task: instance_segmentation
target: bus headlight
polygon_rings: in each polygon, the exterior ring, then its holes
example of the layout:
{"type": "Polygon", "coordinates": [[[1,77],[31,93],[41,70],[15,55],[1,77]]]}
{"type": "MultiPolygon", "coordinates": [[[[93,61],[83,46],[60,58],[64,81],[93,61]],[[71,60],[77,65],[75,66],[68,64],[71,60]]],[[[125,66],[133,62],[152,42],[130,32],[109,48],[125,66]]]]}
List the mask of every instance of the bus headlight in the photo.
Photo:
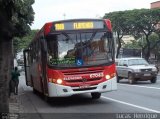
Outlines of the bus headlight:
{"type": "Polygon", "coordinates": [[[57,79],[56,83],[57,81],[57,84],[62,84],[63,80],[62,82],[62,79],[57,79]]]}
{"type": "Polygon", "coordinates": [[[113,74],[108,74],[104,77],[108,80],[116,76],[116,73],[111,73],[113,74]]]}
{"type": "Polygon", "coordinates": [[[107,80],[111,78],[111,76],[110,75],[106,75],[105,77],[107,80]]]}
{"type": "Polygon", "coordinates": [[[63,80],[59,78],[60,79],[55,79],[49,78],[49,82],[59,84],[61,85],[63,82],[63,80]]]}

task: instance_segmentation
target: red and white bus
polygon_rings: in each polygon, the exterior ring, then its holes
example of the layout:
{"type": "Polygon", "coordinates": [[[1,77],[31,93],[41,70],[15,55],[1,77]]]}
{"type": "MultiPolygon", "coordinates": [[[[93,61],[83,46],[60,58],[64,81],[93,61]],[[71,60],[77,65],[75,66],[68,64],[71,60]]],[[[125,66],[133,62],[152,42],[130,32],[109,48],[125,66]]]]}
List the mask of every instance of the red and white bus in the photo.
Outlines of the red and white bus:
{"type": "Polygon", "coordinates": [[[101,93],[118,89],[117,88],[116,74],[115,61],[115,50],[113,37],[112,32],[111,24],[110,20],[106,19],[77,19],[73,20],[68,20],[58,21],[46,23],[43,27],[37,34],[30,44],[24,51],[24,60],[25,68],[26,84],[33,87],[33,91],[37,91],[42,93],[46,97],[64,97],[74,95],[74,94],[91,93],[92,98],[97,99],[101,97],[101,93]]]}

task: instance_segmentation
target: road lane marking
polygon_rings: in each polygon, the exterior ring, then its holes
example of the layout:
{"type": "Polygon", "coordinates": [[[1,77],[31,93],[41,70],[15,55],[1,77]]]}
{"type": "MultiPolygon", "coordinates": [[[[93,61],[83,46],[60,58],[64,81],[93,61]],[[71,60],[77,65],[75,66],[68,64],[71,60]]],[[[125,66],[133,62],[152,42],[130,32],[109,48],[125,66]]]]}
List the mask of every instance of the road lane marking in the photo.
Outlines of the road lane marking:
{"type": "Polygon", "coordinates": [[[126,105],[134,107],[148,111],[155,113],[160,113],[160,111],[151,109],[144,107],[133,104],[125,102],[111,98],[103,96],[101,96],[102,98],[116,102],[126,105]]]}
{"type": "Polygon", "coordinates": [[[160,88],[156,87],[143,86],[135,85],[122,84],[118,84],[121,85],[130,86],[143,88],[155,89],[160,90],[160,88]]]}

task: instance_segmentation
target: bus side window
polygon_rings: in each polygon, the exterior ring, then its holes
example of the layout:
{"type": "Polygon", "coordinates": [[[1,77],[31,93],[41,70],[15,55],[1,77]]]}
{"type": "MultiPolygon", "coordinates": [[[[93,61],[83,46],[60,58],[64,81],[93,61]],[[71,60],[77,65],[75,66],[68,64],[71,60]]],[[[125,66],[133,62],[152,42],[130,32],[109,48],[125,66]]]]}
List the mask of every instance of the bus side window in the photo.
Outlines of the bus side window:
{"type": "Polygon", "coordinates": [[[35,47],[35,53],[36,57],[35,58],[37,62],[39,58],[38,51],[39,53],[39,42],[38,41],[40,40],[37,40],[35,47]]]}

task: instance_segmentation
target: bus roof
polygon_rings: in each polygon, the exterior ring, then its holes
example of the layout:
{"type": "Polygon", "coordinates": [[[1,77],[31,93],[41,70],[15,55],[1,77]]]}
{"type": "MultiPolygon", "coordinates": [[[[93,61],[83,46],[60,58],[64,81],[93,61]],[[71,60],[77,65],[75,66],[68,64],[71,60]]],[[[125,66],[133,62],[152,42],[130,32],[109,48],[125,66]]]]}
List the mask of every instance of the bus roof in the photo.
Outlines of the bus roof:
{"type": "Polygon", "coordinates": [[[43,25],[43,26],[35,36],[31,43],[37,39],[39,39],[39,37],[43,37],[47,35],[51,32],[56,31],[71,30],[79,30],[94,29],[104,29],[104,27],[106,27],[107,24],[107,27],[107,29],[111,31],[111,23],[109,19],[97,19],[93,18],[93,19],[86,18],[84,19],[73,19],[63,20],[48,22],[43,25]],[[104,24],[106,24],[105,26],[104,24]]]}
{"type": "Polygon", "coordinates": [[[80,30],[95,29],[105,29],[110,31],[112,30],[111,27],[111,23],[109,19],[70,19],[68,20],[63,20],[51,22],[46,23],[43,27],[42,29],[44,29],[44,34],[46,35],[51,32],[57,31],[61,31],[65,30],[65,31],[69,30],[67,31],[72,30],[80,30]]]}
{"type": "Polygon", "coordinates": [[[86,19],[71,19],[59,20],[45,23],[44,26],[48,23],[55,23],[60,22],[64,22],[77,21],[103,21],[105,19],[92,18],[93,19],[89,18],[84,18],[86,19]]]}

